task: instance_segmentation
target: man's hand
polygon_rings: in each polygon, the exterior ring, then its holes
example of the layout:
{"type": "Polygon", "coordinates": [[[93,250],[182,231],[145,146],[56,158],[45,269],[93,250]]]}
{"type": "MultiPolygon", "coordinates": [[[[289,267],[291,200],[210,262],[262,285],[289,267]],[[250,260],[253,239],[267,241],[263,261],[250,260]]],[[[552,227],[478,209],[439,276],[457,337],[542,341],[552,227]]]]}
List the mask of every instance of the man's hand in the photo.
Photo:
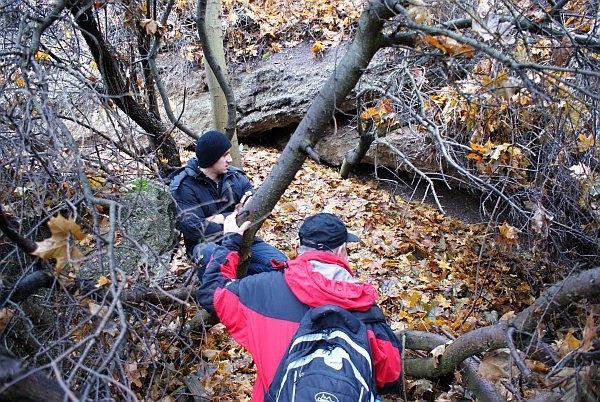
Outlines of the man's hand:
{"type": "Polygon", "coordinates": [[[223,214],[219,214],[211,216],[205,219],[208,220],[208,221],[222,225],[224,224],[224,221],[225,219],[223,214]]]}
{"type": "Polygon", "coordinates": [[[224,223],[223,229],[224,233],[234,233],[243,234],[246,229],[251,225],[251,221],[246,221],[241,224],[242,225],[238,227],[236,219],[238,212],[234,211],[229,215],[225,218],[224,223]]]}
{"type": "Polygon", "coordinates": [[[252,197],[252,192],[248,191],[246,192],[245,192],[240,201],[235,207],[236,212],[237,211],[240,211],[252,197]]]}

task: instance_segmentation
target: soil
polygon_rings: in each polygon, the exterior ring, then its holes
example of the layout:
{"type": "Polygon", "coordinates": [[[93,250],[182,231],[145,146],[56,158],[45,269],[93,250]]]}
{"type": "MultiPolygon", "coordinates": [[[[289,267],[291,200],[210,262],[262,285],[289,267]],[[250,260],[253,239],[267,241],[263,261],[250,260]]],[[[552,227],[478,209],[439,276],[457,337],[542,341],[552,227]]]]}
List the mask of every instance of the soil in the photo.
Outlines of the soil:
{"type": "MultiPolygon", "coordinates": [[[[437,208],[439,208],[426,182],[422,180],[418,181],[410,177],[409,173],[393,173],[386,169],[379,169],[376,173],[372,166],[365,165],[355,170],[354,175],[366,179],[374,179],[378,180],[381,186],[393,195],[400,197],[408,202],[425,203],[437,208]]],[[[484,221],[480,213],[480,208],[482,200],[481,194],[470,191],[464,188],[456,187],[449,188],[445,183],[437,182],[435,185],[435,190],[439,203],[443,209],[444,213],[453,218],[458,219],[466,223],[473,224],[483,223],[484,221]]]]}
{"type": "MultiPolygon", "coordinates": [[[[409,174],[404,172],[392,172],[386,168],[381,168],[375,171],[372,165],[363,164],[353,169],[352,175],[367,180],[378,180],[381,186],[391,194],[410,202],[425,203],[437,208],[435,200],[431,192],[427,187],[427,183],[423,181],[418,182],[411,178],[409,174]]],[[[480,213],[482,199],[481,194],[457,186],[450,188],[444,183],[437,181],[435,189],[438,199],[444,213],[451,217],[470,224],[476,224],[485,222],[480,213]]],[[[245,145],[256,145],[275,148],[281,151],[295,128],[290,128],[276,129],[266,135],[243,138],[245,145]]]]}

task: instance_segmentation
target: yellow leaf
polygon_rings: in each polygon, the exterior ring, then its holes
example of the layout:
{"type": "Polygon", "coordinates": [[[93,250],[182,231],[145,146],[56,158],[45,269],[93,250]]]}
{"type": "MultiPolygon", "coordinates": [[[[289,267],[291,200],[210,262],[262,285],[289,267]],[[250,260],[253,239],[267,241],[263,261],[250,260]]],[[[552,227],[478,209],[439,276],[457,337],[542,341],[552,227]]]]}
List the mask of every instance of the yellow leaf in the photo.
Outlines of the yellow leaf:
{"type": "Polygon", "coordinates": [[[579,134],[577,144],[578,152],[582,153],[587,151],[594,146],[595,142],[595,140],[593,134],[588,135],[590,136],[586,136],[583,134],[579,134]]]}
{"type": "Polygon", "coordinates": [[[26,86],[25,85],[25,81],[20,77],[19,77],[15,79],[15,84],[20,87],[26,86]]]}
{"type": "Polygon", "coordinates": [[[434,300],[439,307],[444,308],[450,308],[452,307],[452,303],[441,294],[438,293],[434,298],[434,300]]]}
{"type": "Polygon", "coordinates": [[[99,176],[88,176],[88,179],[91,187],[95,189],[98,189],[102,187],[105,182],[105,180],[103,177],[99,176]]]}
{"type": "Polygon", "coordinates": [[[97,288],[102,287],[106,285],[110,284],[110,279],[103,275],[101,275],[98,279],[97,284],[94,286],[97,288]]]}
{"type": "Polygon", "coordinates": [[[563,355],[565,355],[569,352],[576,349],[581,345],[581,341],[578,339],[573,335],[575,331],[572,329],[570,329],[563,340],[561,344],[560,349],[563,355]]]}
{"type": "Polygon", "coordinates": [[[316,59],[323,56],[323,51],[325,47],[322,41],[316,41],[311,48],[311,50],[316,59]]]}
{"type": "Polygon", "coordinates": [[[87,236],[82,233],[80,226],[71,219],[67,219],[59,215],[49,219],[48,226],[52,236],[41,242],[37,242],[37,248],[31,254],[39,257],[45,260],[56,259],[56,269],[58,273],[67,263],[77,261],[83,257],[73,240],[70,239],[71,236],[77,240],[83,240],[87,236]]]}
{"type": "Polygon", "coordinates": [[[49,60],[52,58],[46,53],[41,51],[37,51],[34,56],[34,59],[39,61],[40,60],[49,60]]]}

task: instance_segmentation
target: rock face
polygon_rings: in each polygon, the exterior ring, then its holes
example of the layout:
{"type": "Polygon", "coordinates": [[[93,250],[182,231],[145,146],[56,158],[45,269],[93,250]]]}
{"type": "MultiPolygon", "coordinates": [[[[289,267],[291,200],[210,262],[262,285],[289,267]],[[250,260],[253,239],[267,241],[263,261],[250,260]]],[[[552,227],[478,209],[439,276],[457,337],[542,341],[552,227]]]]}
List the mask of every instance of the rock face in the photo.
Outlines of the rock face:
{"type": "Polygon", "coordinates": [[[237,111],[239,116],[238,123],[238,130],[241,137],[247,136],[298,123],[306,113],[312,101],[335,67],[335,52],[330,52],[321,59],[315,59],[308,47],[290,49],[276,54],[269,59],[260,63],[255,69],[243,76],[236,84],[237,111]]]}
{"type": "MultiPolygon", "coordinates": [[[[171,258],[171,252],[178,243],[178,233],[175,228],[175,219],[176,213],[174,203],[167,188],[164,184],[154,181],[144,180],[139,182],[119,201],[122,205],[120,219],[123,240],[116,244],[114,253],[116,266],[132,277],[144,277],[144,283],[160,282],[169,274],[168,265],[171,258]]],[[[104,269],[105,273],[93,270],[99,266],[97,261],[92,260],[79,270],[80,277],[87,279],[97,279],[99,275],[108,273],[108,268],[104,269]]]]}
{"type": "MultiPolygon", "coordinates": [[[[263,138],[268,135],[276,135],[278,129],[289,134],[304,116],[324,83],[333,72],[336,64],[345,53],[345,45],[337,48],[328,50],[322,58],[316,59],[308,46],[286,49],[251,67],[247,67],[242,71],[233,71],[231,75],[237,104],[238,119],[237,123],[238,135],[242,141],[244,137],[262,137],[266,142],[275,141],[275,138],[263,138]]],[[[348,99],[342,106],[337,116],[325,130],[323,136],[316,149],[322,161],[330,165],[339,166],[342,162],[346,153],[355,147],[358,139],[358,134],[352,125],[352,117],[356,115],[354,104],[348,99]]],[[[210,102],[208,92],[197,92],[186,100],[185,123],[191,128],[200,132],[210,128],[210,102]]],[[[385,139],[405,154],[415,156],[422,154],[425,146],[416,134],[405,128],[389,134],[385,139]]],[[[397,156],[387,148],[381,145],[372,148],[364,159],[362,163],[383,165],[392,169],[400,168],[397,156]]],[[[382,59],[373,61],[361,81],[361,85],[386,87],[385,79],[386,75],[380,72],[378,67],[386,63],[382,59]]],[[[412,160],[422,171],[438,170],[436,165],[424,159],[412,160]]],[[[189,83],[196,88],[204,86],[203,82],[189,83]]]]}

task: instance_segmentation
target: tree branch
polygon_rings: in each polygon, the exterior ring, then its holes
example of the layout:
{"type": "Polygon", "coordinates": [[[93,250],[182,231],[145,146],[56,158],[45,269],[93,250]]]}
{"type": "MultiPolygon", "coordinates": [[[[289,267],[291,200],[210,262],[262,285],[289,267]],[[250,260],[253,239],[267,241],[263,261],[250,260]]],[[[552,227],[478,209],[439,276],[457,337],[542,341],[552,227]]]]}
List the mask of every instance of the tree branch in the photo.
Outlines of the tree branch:
{"type": "MultiPolygon", "coordinates": [[[[469,357],[480,353],[508,346],[509,329],[514,328],[518,330],[531,332],[547,316],[557,310],[562,309],[570,304],[586,298],[597,297],[600,293],[600,266],[574,275],[554,285],[537,298],[531,306],[521,312],[511,321],[501,321],[496,324],[471,331],[460,336],[447,345],[442,355],[437,358],[432,357],[426,358],[408,359],[404,362],[406,375],[421,378],[433,378],[445,375],[456,369],[460,363],[469,357]]],[[[406,336],[406,348],[417,350],[431,350],[431,346],[434,339],[441,340],[433,334],[411,331],[402,331],[397,336],[406,336]]]]}

